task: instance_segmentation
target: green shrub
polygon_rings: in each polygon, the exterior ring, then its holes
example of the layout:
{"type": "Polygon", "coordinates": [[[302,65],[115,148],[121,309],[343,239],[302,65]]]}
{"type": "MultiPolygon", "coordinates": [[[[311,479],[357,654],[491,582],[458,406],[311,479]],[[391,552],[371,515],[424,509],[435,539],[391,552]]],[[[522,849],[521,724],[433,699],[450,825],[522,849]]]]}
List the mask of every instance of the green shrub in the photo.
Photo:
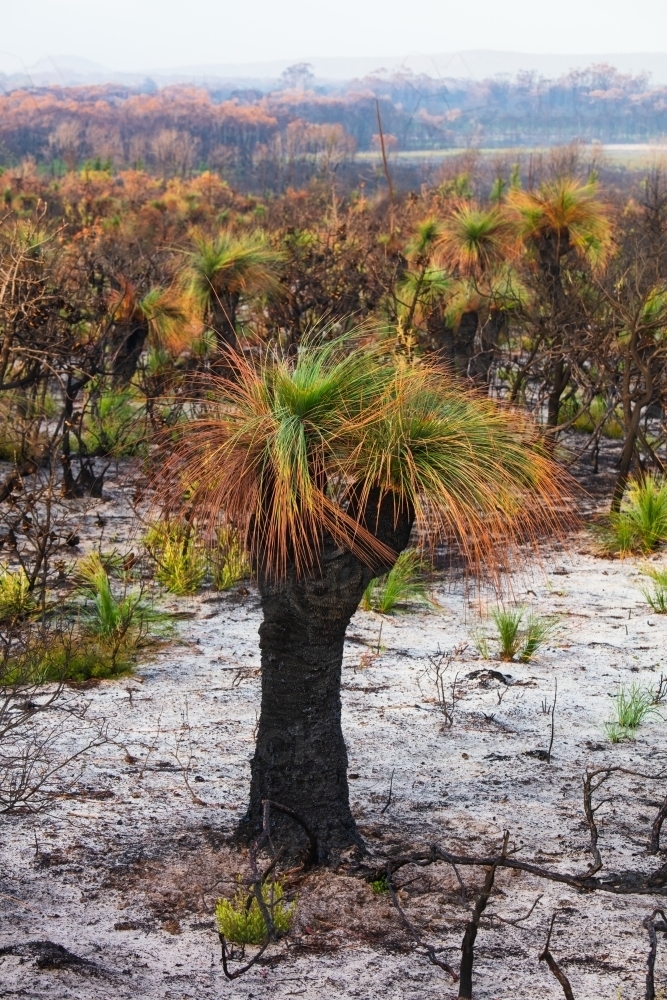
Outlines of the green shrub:
{"type": "MultiPolygon", "coordinates": [[[[243,888],[239,888],[232,900],[220,899],[216,905],[215,915],[219,933],[228,941],[238,944],[262,944],[267,936],[267,927],[256,898],[243,888]]],[[[296,910],[297,900],[287,905],[283,899],[283,887],[279,881],[264,883],[262,887],[262,897],[270,914],[276,931],[282,934],[288,932],[292,925],[296,910]]]]}
{"type": "Polygon", "coordinates": [[[82,448],[86,454],[118,458],[136,455],[141,449],[145,435],[143,423],[144,412],[134,399],[132,389],[125,388],[121,390],[111,388],[91,393],[84,415],[81,438],[82,448]]]}
{"type": "Polygon", "coordinates": [[[638,728],[650,714],[659,714],[654,703],[654,694],[652,690],[634,682],[628,688],[624,685],[619,685],[617,692],[613,697],[614,709],[614,717],[603,725],[610,740],[615,743],[625,739],[633,738],[638,728]]]}
{"type": "Polygon", "coordinates": [[[426,583],[422,576],[422,559],[420,553],[413,549],[409,549],[402,552],[389,572],[381,577],[370,581],[362,598],[362,607],[366,610],[373,610],[387,615],[396,610],[397,606],[411,603],[430,604],[426,583]]]}
{"type": "Polygon", "coordinates": [[[249,562],[237,531],[233,527],[226,526],[219,529],[216,536],[216,543],[211,552],[210,556],[213,588],[218,591],[226,591],[240,581],[250,576],[251,571],[249,562]]]}
{"type": "Polygon", "coordinates": [[[633,553],[654,551],[661,542],[667,541],[667,479],[651,473],[629,482],[626,499],[619,512],[610,514],[605,523],[597,529],[600,536],[600,544],[603,552],[623,556],[633,553]]]}
{"type": "MultiPolygon", "coordinates": [[[[581,400],[575,396],[571,396],[562,403],[559,412],[559,424],[565,424],[573,420],[572,429],[582,433],[593,433],[605,416],[608,409],[606,400],[601,396],[595,396],[589,405],[586,411],[580,413],[581,407],[581,400]]],[[[615,410],[605,418],[601,428],[602,436],[609,439],[620,440],[624,435],[623,425],[615,410]]]]}
{"type": "Polygon", "coordinates": [[[31,593],[29,580],[25,571],[22,567],[16,570],[11,570],[5,565],[0,564],[0,622],[9,621],[23,617],[35,609],[35,603],[31,593]]]}
{"type": "Polygon", "coordinates": [[[157,564],[156,578],[169,592],[179,595],[193,594],[201,587],[206,577],[207,569],[206,553],[195,526],[167,523],[157,523],[150,528],[145,537],[145,545],[157,564]]]}
{"type": "Polygon", "coordinates": [[[654,612],[662,614],[667,614],[667,569],[660,569],[652,567],[645,567],[643,572],[652,579],[652,588],[644,587],[640,588],[645,598],[654,612]]]}

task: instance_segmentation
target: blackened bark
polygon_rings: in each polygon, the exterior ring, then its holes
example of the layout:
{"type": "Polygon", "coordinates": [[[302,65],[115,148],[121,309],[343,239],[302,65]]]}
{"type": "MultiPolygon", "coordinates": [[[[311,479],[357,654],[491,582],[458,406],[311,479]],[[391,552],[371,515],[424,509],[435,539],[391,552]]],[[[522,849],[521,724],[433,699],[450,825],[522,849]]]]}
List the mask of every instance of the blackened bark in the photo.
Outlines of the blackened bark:
{"type": "MultiPolygon", "coordinates": [[[[347,776],[348,757],[341,727],[340,685],[345,631],[374,572],[328,537],[323,541],[320,571],[299,579],[292,568],[285,579],[276,582],[260,577],[260,589],[264,619],[260,629],[262,684],[261,710],[255,753],[251,765],[250,807],[239,828],[239,835],[250,840],[261,830],[263,799],[270,799],[297,812],[317,836],[319,861],[326,861],[332,851],[362,843],[350,809],[347,776]]],[[[387,496],[378,515],[368,510],[365,520],[371,530],[398,553],[407,545],[413,518],[405,509],[395,519],[392,498],[387,496]]],[[[273,840],[293,854],[306,844],[298,825],[275,814],[273,840]]]]}
{"type": "Polygon", "coordinates": [[[495,358],[499,339],[507,324],[507,313],[501,309],[492,312],[480,329],[478,349],[470,361],[468,368],[468,376],[481,386],[488,386],[491,366],[495,358]]]}
{"type": "Polygon", "coordinates": [[[470,373],[470,366],[474,355],[475,341],[479,324],[479,315],[475,310],[463,314],[454,337],[454,367],[457,374],[463,377],[468,377],[470,373]]]}
{"type": "Polygon", "coordinates": [[[571,373],[570,367],[566,366],[562,356],[557,358],[552,370],[552,386],[548,397],[547,406],[547,426],[551,428],[556,428],[558,424],[562,396],[569,382],[571,373]]]}
{"type": "Polygon", "coordinates": [[[240,299],[239,293],[222,293],[213,297],[211,308],[211,319],[217,342],[220,349],[227,353],[228,349],[238,351],[238,340],[236,330],[236,315],[240,299]]]}
{"type": "Polygon", "coordinates": [[[136,321],[126,325],[117,324],[114,333],[114,340],[117,346],[112,360],[112,374],[115,384],[125,385],[130,382],[135,373],[149,333],[148,324],[144,321],[136,321]]]}

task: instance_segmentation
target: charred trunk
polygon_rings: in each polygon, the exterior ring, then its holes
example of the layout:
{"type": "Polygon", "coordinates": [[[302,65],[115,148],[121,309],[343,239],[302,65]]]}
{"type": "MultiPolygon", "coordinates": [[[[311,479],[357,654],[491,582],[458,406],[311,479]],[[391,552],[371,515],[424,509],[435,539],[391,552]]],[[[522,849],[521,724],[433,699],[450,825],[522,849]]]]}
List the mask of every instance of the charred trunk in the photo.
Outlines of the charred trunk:
{"type": "Polygon", "coordinates": [[[230,348],[233,352],[238,350],[238,339],[236,329],[236,316],[240,298],[239,293],[222,293],[214,298],[212,305],[212,324],[218,347],[222,351],[226,353],[230,348]]]}
{"type": "Polygon", "coordinates": [[[454,338],[454,367],[457,374],[463,377],[469,377],[471,373],[470,369],[474,356],[475,344],[479,323],[479,315],[477,311],[470,311],[463,314],[454,338]]]}
{"type": "Polygon", "coordinates": [[[507,313],[501,309],[492,312],[487,320],[480,329],[479,336],[478,350],[470,361],[468,368],[468,374],[479,386],[488,386],[491,368],[496,354],[498,342],[507,324],[507,313]]]}
{"type": "Polygon", "coordinates": [[[127,385],[134,376],[149,333],[148,324],[142,320],[125,325],[117,324],[114,339],[117,345],[112,362],[112,374],[114,383],[118,385],[127,385]]]}
{"type": "MultiPolygon", "coordinates": [[[[260,629],[262,684],[261,712],[254,756],[251,765],[250,805],[238,833],[248,840],[261,829],[262,800],[270,799],[297,812],[317,836],[319,861],[324,861],[334,852],[362,842],[349,806],[347,752],[341,726],[341,676],[345,631],[374,572],[352,554],[327,537],[323,544],[319,572],[299,578],[292,567],[285,580],[259,579],[264,619],[260,629]]],[[[384,503],[380,517],[368,522],[375,534],[399,553],[407,544],[413,517],[404,511],[395,520],[392,503],[384,503]]],[[[274,843],[282,844],[293,856],[305,843],[301,829],[286,817],[275,815],[274,843]]]]}

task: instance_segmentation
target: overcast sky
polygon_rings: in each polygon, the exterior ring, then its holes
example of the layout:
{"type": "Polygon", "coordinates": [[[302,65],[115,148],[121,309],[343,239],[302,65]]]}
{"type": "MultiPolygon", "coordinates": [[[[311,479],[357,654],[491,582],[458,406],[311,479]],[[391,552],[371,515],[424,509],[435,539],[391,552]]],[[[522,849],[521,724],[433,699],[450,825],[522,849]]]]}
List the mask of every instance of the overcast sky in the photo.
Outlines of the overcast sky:
{"type": "Polygon", "coordinates": [[[84,57],[112,69],[139,72],[196,65],[239,64],[284,59],[294,61],[310,57],[395,56],[486,49],[541,53],[667,52],[667,0],[558,0],[548,3],[538,0],[309,0],[66,0],[0,0],[0,67],[6,71],[34,65],[41,57],[71,55],[84,57]]]}

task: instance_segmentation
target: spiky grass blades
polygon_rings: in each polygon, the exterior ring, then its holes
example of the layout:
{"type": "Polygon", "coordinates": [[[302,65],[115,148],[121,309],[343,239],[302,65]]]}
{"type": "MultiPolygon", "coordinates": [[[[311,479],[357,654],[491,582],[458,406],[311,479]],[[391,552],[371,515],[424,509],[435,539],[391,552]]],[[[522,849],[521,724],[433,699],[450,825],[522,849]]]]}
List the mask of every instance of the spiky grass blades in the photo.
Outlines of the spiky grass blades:
{"type": "Polygon", "coordinates": [[[635,682],[628,687],[620,684],[613,698],[614,708],[614,716],[603,725],[610,740],[615,743],[625,739],[633,738],[637,730],[650,714],[660,715],[653,702],[653,691],[635,682]]]}
{"type": "Polygon", "coordinates": [[[667,614],[667,569],[652,567],[644,567],[643,572],[652,579],[652,584],[651,588],[645,586],[639,587],[647,602],[655,613],[662,614],[667,614]]]}
{"type": "Polygon", "coordinates": [[[600,545],[603,552],[625,556],[633,552],[650,552],[656,549],[660,543],[667,541],[667,479],[653,474],[647,474],[642,477],[631,480],[628,486],[626,498],[620,511],[611,513],[605,523],[596,528],[600,538],[600,545]]]}
{"type": "Polygon", "coordinates": [[[504,212],[500,207],[481,208],[472,202],[461,201],[444,221],[438,241],[438,253],[443,262],[462,276],[480,275],[495,263],[506,257],[509,249],[511,234],[511,228],[504,212]]]}
{"type": "Polygon", "coordinates": [[[373,519],[378,497],[391,496],[397,515],[401,510],[413,513],[428,538],[456,537],[470,560],[477,565],[493,552],[495,566],[500,552],[494,548],[565,527],[572,507],[567,478],[539,448],[534,428],[515,411],[507,411],[463,388],[439,367],[382,354],[379,348],[350,348],[350,341],[305,345],[295,360],[268,358],[256,367],[243,357],[236,358],[238,381],[218,380],[208,415],[184,427],[180,445],[162,468],[160,496],[168,512],[178,509],[187,493],[187,508],[212,524],[221,512],[241,531],[255,564],[272,575],[282,576],[292,564],[300,574],[317,564],[324,532],[355,553],[366,564],[381,571],[391,567],[397,555],[375,537],[373,519]]]}
{"type": "Polygon", "coordinates": [[[389,572],[381,578],[372,580],[364,593],[362,604],[365,610],[374,610],[383,614],[391,614],[399,605],[416,604],[429,604],[428,590],[423,574],[423,563],[421,554],[413,548],[402,552],[389,572]]]}
{"type": "Polygon", "coordinates": [[[213,238],[195,229],[192,235],[193,250],[189,252],[185,280],[188,291],[201,313],[205,314],[212,303],[220,296],[228,293],[236,295],[277,291],[280,287],[276,271],[284,256],[270,247],[264,235],[260,232],[236,235],[225,229],[213,238]]]}
{"type": "Polygon", "coordinates": [[[561,243],[563,249],[575,248],[589,258],[594,266],[601,264],[608,254],[611,247],[611,227],[607,210],[600,200],[597,186],[594,182],[582,183],[574,179],[565,177],[545,183],[538,191],[525,192],[515,188],[510,194],[508,203],[514,214],[516,230],[520,239],[526,241],[533,240],[548,232],[556,234],[561,243]]]}

